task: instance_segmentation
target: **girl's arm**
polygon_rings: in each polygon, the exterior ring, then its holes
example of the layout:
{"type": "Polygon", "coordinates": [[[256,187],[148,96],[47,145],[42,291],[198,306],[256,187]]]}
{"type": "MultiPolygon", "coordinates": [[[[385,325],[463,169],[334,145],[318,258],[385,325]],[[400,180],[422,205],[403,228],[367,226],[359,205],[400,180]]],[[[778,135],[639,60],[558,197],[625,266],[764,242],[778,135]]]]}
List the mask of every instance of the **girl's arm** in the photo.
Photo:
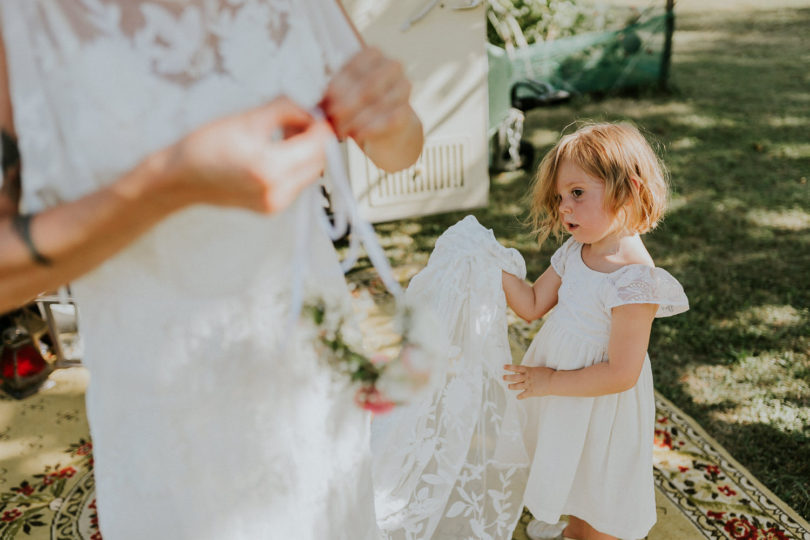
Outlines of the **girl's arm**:
{"type": "Polygon", "coordinates": [[[658,308],[657,304],[626,304],[612,309],[611,329],[608,348],[608,360],[579,370],[554,370],[550,368],[506,365],[505,369],[515,374],[504,376],[504,380],[512,383],[508,388],[523,391],[516,397],[521,398],[549,395],[591,397],[626,391],[635,385],[640,374],[647,351],[652,323],[658,308]]]}
{"type": "Polygon", "coordinates": [[[557,293],[562,280],[550,265],[541,276],[531,285],[514,275],[502,271],[502,284],[507,303],[518,316],[528,322],[541,318],[557,304],[557,293]]]}

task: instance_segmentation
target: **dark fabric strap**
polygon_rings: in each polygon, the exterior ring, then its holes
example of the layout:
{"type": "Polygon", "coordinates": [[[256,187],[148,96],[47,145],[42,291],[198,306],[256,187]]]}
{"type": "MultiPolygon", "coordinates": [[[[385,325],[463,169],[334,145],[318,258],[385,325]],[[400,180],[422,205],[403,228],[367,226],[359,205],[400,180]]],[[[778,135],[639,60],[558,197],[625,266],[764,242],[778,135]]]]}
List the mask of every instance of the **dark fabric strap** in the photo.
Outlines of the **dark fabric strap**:
{"type": "Polygon", "coordinates": [[[16,214],[13,219],[13,227],[26,245],[29,251],[31,258],[38,264],[46,266],[51,266],[52,260],[40,253],[36,247],[33,241],[30,230],[30,224],[33,214],[16,214]]]}

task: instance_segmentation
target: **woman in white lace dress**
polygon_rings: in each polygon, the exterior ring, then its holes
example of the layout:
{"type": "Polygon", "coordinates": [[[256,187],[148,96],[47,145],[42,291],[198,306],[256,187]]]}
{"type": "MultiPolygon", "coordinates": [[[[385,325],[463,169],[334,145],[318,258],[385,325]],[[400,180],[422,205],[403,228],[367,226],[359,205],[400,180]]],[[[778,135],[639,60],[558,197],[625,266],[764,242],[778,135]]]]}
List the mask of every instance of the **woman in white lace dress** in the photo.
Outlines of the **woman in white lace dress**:
{"type": "Polygon", "coordinates": [[[421,151],[422,127],[408,103],[410,87],[398,64],[362,46],[334,0],[1,0],[3,50],[0,56],[0,120],[3,133],[4,185],[0,223],[0,312],[20,305],[38,293],[72,280],[91,378],[86,404],[93,438],[100,527],[105,539],[370,539],[376,535],[368,453],[368,418],[318,362],[309,343],[288,332],[291,281],[302,278],[307,288],[340,295],[346,289],[333,247],[315,219],[316,181],[324,167],[324,143],[332,134],[354,138],[378,166],[391,171],[410,165],[421,151]],[[291,267],[300,239],[309,258],[308,271],[291,267]],[[309,113],[319,104],[329,124],[309,113]]]}
{"type": "MultiPolygon", "coordinates": [[[[533,193],[532,209],[542,241],[552,232],[572,235],[553,256],[549,268],[531,285],[506,272],[502,280],[508,304],[522,318],[534,321],[553,309],[518,366],[507,365],[509,388],[521,391],[506,413],[504,423],[523,421],[526,453],[532,461],[523,501],[537,520],[555,525],[562,514],[571,516],[563,536],[583,540],[630,539],[644,538],[656,520],[652,466],[654,399],[650,362],[646,352],[653,318],[678,314],[689,307],[681,285],[666,271],[655,266],[639,235],[654,227],[664,211],[667,190],[662,165],[636,128],[623,124],[588,125],[562,138],[541,163],[533,193]]],[[[519,455],[523,448],[512,449],[519,455]]]]}

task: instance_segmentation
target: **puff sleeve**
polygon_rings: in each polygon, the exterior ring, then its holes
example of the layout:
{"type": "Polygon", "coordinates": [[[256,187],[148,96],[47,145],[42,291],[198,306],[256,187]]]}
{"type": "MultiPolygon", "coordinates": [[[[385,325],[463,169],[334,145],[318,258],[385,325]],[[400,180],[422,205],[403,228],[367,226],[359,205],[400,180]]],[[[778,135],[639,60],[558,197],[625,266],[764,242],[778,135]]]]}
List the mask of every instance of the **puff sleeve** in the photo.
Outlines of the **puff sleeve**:
{"type": "Polygon", "coordinates": [[[688,300],[681,284],[670,274],[665,269],[641,265],[629,265],[611,275],[608,280],[609,284],[607,288],[605,305],[608,311],[620,305],[645,303],[660,305],[655,317],[664,317],[676,315],[689,309],[688,300]]]}
{"type": "Polygon", "coordinates": [[[569,237],[557,251],[552,255],[550,263],[555,272],[561,277],[563,276],[568,258],[573,253],[577,252],[577,247],[579,243],[575,241],[573,237],[569,237]]]}

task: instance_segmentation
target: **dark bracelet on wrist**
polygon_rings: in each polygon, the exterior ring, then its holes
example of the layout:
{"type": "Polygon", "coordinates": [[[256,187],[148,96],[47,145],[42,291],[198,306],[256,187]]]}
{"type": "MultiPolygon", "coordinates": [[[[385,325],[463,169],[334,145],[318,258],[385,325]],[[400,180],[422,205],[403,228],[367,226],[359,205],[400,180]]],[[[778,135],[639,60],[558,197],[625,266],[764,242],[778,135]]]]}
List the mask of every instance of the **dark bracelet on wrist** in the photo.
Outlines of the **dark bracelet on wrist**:
{"type": "Polygon", "coordinates": [[[37,263],[44,266],[50,266],[53,261],[38,251],[33,241],[30,230],[30,224],[33,214],[18,214],[13,217],[13,227],[25,244],[32,259],[37,263]]]}

